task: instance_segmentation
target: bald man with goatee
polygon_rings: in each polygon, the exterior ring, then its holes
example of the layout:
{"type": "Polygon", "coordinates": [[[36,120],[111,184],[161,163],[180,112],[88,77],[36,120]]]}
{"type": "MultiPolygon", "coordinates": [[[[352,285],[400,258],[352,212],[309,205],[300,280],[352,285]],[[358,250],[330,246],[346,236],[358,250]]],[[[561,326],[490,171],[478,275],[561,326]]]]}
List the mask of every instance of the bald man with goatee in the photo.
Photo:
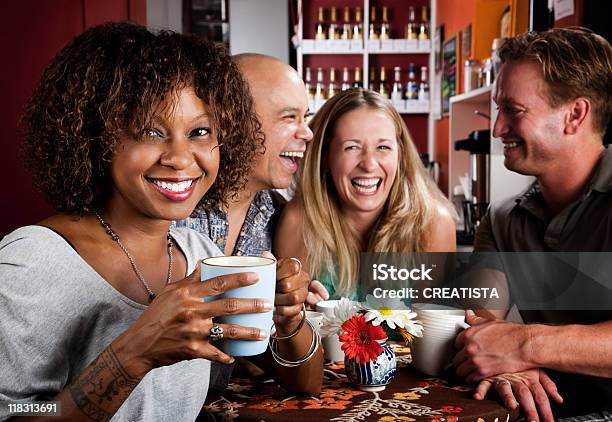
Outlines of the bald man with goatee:
{"type": "MultiPolygon", "coordinates": [[[[272,240],[278,218],[286,201],[275,189],[284,189],[290,186],[307,146],[313,135],[307,124],[307,118],[310,114],[304,83],[295,69],[273,57],[254,53],[235,55],[234,60],[240,68],[249,85],[254,100],[255,108],[265,136],[265,152],[259,156],[248,178],[245,190],[225,208],[195,210],[197,215],[176,224],[194,229],[210,237],[226,255],[243,255],[258,256],[272,249],[272,240]]],[[[309,305],[330,297],[322,284],[316,281],[311,284],[308,300],[309,305]]]]}
{"type": "Polygon", "coordinates": [[[197,210],[197,215],[178,223],[208,235],[226,255],[260,255],[265,251],[271,251],[273,235],[278,216],[285,202],[281,195],[273,190],[288,188],[309,142],[312,138],[312,133],[307,124],[308,102],[303,81],[296,71],[288,65],[270,56],[249,53],[233,56],[248,82],[265,138],[265,152],[257,157],[254,167],[249,175],[245,190],[226,208],[197,210]]]}
{"type": "MultiPolygon", "coordinates": [[[[258,117],[265,137],[263,154],[259,154],[249,175],[245,189],[226,207],[197,209],[194,216],[178,222],[177,226],[185,226],[200,232],[212,239],[225,255],[241,255],[258,256],[271,251],[275,224],[286,200],[274,189],[288,188],[308,143],[313,135],[306,122],[309,112],[304,83],[296,71],[286,64],[272,57],[258,54],[242,54],[233,57],[249,85],[258,117]]],[[[323,358],[320,347],[314,357],[296,368],[277,370],[277,376],[291,384],[291,380],[303,377],[313,378],[305,392],[319,391],[322,374],[311,369],[321,367],[323,358]]],[[[295,289],[294,285],[281,287],[277,284],[274,321],[289,320],[295,324],[301,319],[301,305],[293,305],[295,289]]],[[[295,345],[284,345],[283,353],[290,356],[307,347],[312,337],[305,323],[294,338],[295,345]]],[[[220,378],[213,382],[216,389],[227,384],[232,367],[222,369],[220,378]]],[[[270,363],[263,356],[251,357],[251,361],[262,367],[270,363]]],[[[239,359],[242,366],[251,366],[243,359],[239,359]]],[[[296,272],[302,268],[294,264],[296,272]]],[[[282,336],[289,332],[278,332],[282,336]]]]}

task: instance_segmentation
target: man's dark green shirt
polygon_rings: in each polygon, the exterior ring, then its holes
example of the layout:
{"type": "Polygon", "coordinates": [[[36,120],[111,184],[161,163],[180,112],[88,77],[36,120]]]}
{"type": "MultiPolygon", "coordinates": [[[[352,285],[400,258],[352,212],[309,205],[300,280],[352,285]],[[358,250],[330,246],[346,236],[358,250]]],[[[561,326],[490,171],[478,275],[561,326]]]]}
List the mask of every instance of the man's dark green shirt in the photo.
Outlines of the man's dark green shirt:
{"type": "MultiPolygon", "coordinates": [[[[524,194],[518,197],[492,204],[478,227],[474,248],[475,252],[612,252],[612,152],[609,146],[605,151],[581,197],[553,218],[547,218],[542,196],[536,181],[524,194]]],[[[566,402],[555,411],[557,417],[584,414],[595,411],[612,409],[612,379],[587,376],[549,371],[566,402]]],[[[608,310],[592,311],[519,311],[525,323],[565,324],[590,324],[612,320],[612,302],[608,310]]],[[[511,294],[514,286],[510,283],[511,294]]],[[[557,353],[554,349],[549,353],[557,353]]],[[[538,286],[528,286],[532,289],[538,286]]]]}

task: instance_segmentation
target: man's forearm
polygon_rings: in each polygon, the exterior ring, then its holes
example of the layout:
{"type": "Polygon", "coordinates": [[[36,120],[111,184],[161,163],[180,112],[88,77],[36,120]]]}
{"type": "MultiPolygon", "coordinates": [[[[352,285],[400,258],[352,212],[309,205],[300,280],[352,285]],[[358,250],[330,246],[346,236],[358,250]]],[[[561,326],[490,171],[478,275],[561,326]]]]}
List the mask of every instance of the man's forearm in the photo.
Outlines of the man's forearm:
{"type": "Polygon", "coordinates": [[[601,323],[590,325],[549,325],[533,324],[529,326],[530,334],[530,358],[535,366],[567,372],[612,378],[612,320],[601,323]]]}

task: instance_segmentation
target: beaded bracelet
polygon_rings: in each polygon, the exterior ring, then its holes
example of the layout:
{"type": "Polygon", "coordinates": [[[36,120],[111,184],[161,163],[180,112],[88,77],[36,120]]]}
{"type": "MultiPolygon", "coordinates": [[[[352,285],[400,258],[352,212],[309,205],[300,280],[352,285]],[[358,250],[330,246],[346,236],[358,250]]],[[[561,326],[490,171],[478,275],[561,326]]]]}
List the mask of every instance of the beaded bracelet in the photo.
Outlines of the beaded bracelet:
{"type": "Polygon", "coordinates": [[[295,330],[290,334],[285,336],[280,336],[276,335],[276,330],[273,323],[273,326],[271,330],[270,338],[276,340],[284,340],[289,339],[295,336],[300,331],[303,326],[305,321],[307,320],[306,315],[306,310],[305,305],[303,302],[302,309],[302,319],[295,330]]]}
{"type": "Polygon", "coordinates": [[[282,366],[287,367],[295,367],[300,365],[309,360],[313,357],[317,350],[320,343],[320,339],[319,335],[313,326],[310,321],[306,321],[311,328],[312,334],[312,341],[310,347],[308,351],[304,357],[296,361],[292,361],[285,359],[281,357],[276,349],[278,343],[276,339],[271,338],[270,340],[269,347],[275,362],[282,366]]]}

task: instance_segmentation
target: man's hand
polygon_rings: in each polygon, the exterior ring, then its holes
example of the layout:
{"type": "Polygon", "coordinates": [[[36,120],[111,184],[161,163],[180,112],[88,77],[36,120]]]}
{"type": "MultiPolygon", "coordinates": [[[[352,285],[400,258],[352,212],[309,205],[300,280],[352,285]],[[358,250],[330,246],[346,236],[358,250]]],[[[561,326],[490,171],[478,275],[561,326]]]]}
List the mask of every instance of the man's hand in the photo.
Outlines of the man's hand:
{"type": "Polygon", "coordinates": [[[269,354],[259,355],[266,362],[266,366],[272,366],[277,378],[283,387],[290,392],[311,395],[318,395],[321,389],[323,374],[323,356],[322,349],[317,340],[317,335],[313,328],[305,321],[302,311],[308,292],[310,278],[306,272],[302,270],[301,262],[297,258],[278,259],[276,276],[275,309],[273,318],[278,336],[287,338],[277,340],[277,354],[290,361],[303,360],[308,353],[311,357],[294,367],[285,367],[275,358],[269,354]]]}
{"type": "Polygon", "coordinates": [[[308,290],[308,294],[306,302],[307,309],[311,310],[315,310],[317,303],[321,301],[329,299],[329,294],[324,286],[320,281],[316,280],[311,280],[308,290]]]}
{"type": "Polygon", "coordinates": [[[550,404],[550,397],[559,404],[564,401],[559,394],[555,384],[546,374],[542,369],[530,369],[530,370],[509,374],[501,374],[496,376],[483,379],[478,385],[474,395],[474,399],[482,401],[493,386],[506,407],[511,410],[515,410],[519,404],[522,407],[525,417],[529,421],[536,421],[553,422],[554,420],[550,404]]]}
{"type": "Polygon", "coordinates": [[[467,382],[477,382],[484,378],[503,373],[513,373],[528,370],[535,366],[530,360],[531,353],[529,325],[525,325],[512,323],[500,320],[492,320],[477,316],[469,309],[466,313],[466,320],[472,327],[465,330],[456,337],[455,344],[459,351],[452,362],[459,377],[465,378],[467,382]]]}
{"type": "MultiPolygon", "coordinates": [[[[277,329],[277,333],[282,336],[290,334],[295,330],[302,319],[302,308],[307,296],[310,279],[307,273],[301,270],[301,264],[298,259],[288,258],[282,258],[277,263],[276,279],[275,308],[273,319],[277,329]]],[[[273,257],[272,253],[266,252],[262,255],[268,257],[273,257]]]]}

